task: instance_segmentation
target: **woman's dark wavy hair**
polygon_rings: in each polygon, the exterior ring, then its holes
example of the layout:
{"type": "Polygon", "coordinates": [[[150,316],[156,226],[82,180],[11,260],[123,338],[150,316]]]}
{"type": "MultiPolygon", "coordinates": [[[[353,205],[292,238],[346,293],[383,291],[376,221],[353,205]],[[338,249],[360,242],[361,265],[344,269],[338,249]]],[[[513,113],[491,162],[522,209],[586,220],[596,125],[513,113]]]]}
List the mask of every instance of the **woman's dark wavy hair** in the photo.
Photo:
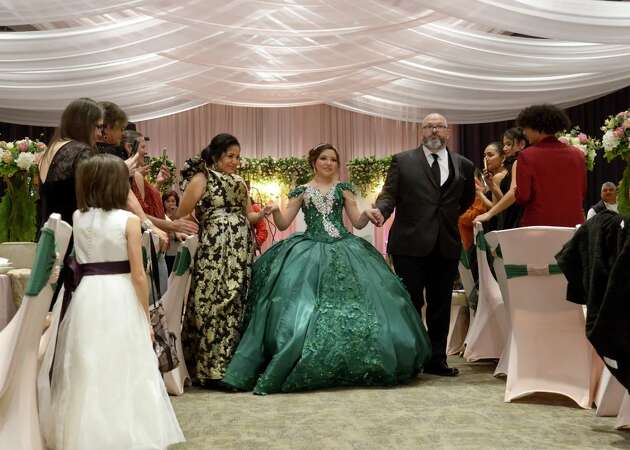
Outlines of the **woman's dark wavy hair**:
{"type": "Polygon", "coordinates": [[[518,126],[522,128],[529,128],[536,131],[550,135],[569,129],[571,125],[571,121],[563,110],[551,104],[542,104],[540,105],[533,105],[522,110],[519,114],[516,120],[518,126]]]}
{"type": "Polygon", "coordinates": [[[201,157],[206,163],[211,165],[216,163],[222,155],[226,153],[231,146],[235,145],[240,148],[240,144],[236,137],[227,133],[222,133],[213,137],[208,146],[203,149],[201,153],[201,157]]]}
{"type": "Polygon", "coordinates": [[[337,163],[340,164],[340,159],[339,154],[336,148],[331,144],[326,143],[322,143],[310,149],[308,156],[308,160],[310,165],[313,170],[315,166],[315,163],[323,151],[328,150],[333,150],[337,157],[337,163]]]}
{"type": "Polygon", "coordinates": [[[528,141],[521,127],[514,127],[505,131],[503,135],[504,138],[509,139],[513,142],[525,142],[526,146],[528,145],[528,141]]]}

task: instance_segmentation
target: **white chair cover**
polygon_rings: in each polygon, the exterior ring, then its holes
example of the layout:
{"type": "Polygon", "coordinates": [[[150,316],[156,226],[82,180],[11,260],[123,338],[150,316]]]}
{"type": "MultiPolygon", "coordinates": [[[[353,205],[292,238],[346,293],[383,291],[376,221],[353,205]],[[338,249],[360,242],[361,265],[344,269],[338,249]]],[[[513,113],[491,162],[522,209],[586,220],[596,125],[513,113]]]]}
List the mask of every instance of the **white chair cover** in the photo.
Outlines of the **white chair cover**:
{"type": "Polygon", "coordinates": [[[469,266],[469,261],[462,261],[463,258],[467,258],[466,255],[462,255],[459,262],[458,267],[459,272],[463,287],[467,298],[469,298],[474,288],[475,284],[472,272],[469,266]]]}
{"type": "Polygon", "coordinates": [[[627,389],[624,394],[620,409],[617,417],[617,421],[615,426],[617,429],[628,428],[630,427],[630,396],[627,389]]]}
{"type": "Polygon", "coordinates": [[[485,234],[486,240],[492,250],[494,255],[493,266],[499,288],[506,312],[505,316],[506,320],[505,324],[506,328],[506,341],[498,363],[493,376],[506,376],[509,363],[509,353],[511,338],[511,327],[508,310],[509,308],[509,293],[507,289],[507,278],[502,255],[495,231],[485,234]]]}
{"type": "Polygon", "coordinates": [[[162,375],[169,395],[183,395],[184,387],[190,383],[190,377],[185,363],[181,341],[182,321],[182,313],[187,299],[190,286],[192,266],[198,245],[198,240],[197,236],[190,236],[179,250],[175,265],[169,279],[167,291],[161,299],[164,308],[169,331],[176,335],[177,354],[180,364],[173,370],[162,375]]]}
{"type": "Polygon", "coordinates": [[[454,290],[452,295],[451,312],[449,330],[447,341],[447,355],[454,355],[459,354],[464,351],[464,343],[468,330],[470,319],[469,310],[465,292],[454,290]]]}
{"type": "Polygon", "coordinates": [[[512,329],[505,398],[505,402],[536,392],[560,393],[572,399],[584,409],[592,406],[593,350],[585,336],[585,321],[582,306],[566,301],[567,280],[562,274],[547,275],[556,271],[555,256],[574,233],[574,228],[540,226],[521,228],[496,232],[503,256],[507,279],[507,289],[509,293],[509,313],[512,329]],[[516,276],[517,270],[524,270],[525,276],[516,276]]]}
{"type": "Polygon", "coordinates": [[[464,358],[470,361],[499,358],[502,353],[505,344],[507,331],[506,320],[506,314],[499,287],[490,270],[487,258],[485,245],[478,245],[483,239],[483,230],[481,224],[475,224],[475,236],[477,260],[479,277],[478,300],[477,310],[470,325],[466,339],[466,348],[464,352],[464,358]]]}
{"type": "Polygon", "coordinates": [[[614,417],[618,415],[622,402],[626,390],[611,373],[605,365],[602,370],[601,376],[594,400],[596,407],[596,415],[604,417],[614,417]]]}
{"type": "MultiPolygon", "coordinates": [[[[2,449],[21,450],[43,450],[44,446],[38,414],[37,377],[37,367],[40,340],[53,295],[53,289],[47,283],[36,296],[24,295],[20,308],[9,324],[0,334],[0,441],[2,449]]],[[[62,221],[59,214],[52,214],[44,227],[50,229],[54,234],[57,255],[56,264],[60,264],[68,246],[72,232],[71,226],[62,221]]],[[[37,265],[46,263],[37,260],[37,265]]],[[[33,273],[40,268],[34,266],[33,273]]]]}

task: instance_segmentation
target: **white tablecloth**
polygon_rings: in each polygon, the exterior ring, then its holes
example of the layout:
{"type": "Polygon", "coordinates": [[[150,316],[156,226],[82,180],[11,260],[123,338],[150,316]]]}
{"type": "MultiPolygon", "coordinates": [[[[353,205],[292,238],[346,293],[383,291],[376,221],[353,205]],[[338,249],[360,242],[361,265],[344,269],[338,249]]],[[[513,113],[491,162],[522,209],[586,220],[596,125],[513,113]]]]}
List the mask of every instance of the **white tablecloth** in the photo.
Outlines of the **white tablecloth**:
{"type": "Polygon", "coordinates": [[[0,330],[2,330],[9,322],[17,310],[17,308],[13,298],[11,280],[9,276],[5,274],[0,274],[0,330]]]}

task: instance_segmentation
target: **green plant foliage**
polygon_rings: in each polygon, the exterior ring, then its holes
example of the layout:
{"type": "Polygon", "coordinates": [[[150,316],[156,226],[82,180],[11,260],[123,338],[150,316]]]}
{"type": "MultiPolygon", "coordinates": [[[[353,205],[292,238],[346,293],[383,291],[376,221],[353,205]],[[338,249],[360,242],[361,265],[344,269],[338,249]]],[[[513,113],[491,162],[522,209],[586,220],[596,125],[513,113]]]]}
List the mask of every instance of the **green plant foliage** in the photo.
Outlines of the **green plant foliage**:
{"type": "Polygon", "coordinates": [[[26,172],[14,174],[12,177],[4,179],[7,185],[7,190],[0,201],[0,242],[31,242],[35,240],[36,234],[36,198],[30,177],[26,172]]]}
{"type": "Polygon", "coordinates": [[[275,159],[270,157],[258,158],[243,158],[241,167],[238,173],[246,180],[252,182],[261,182],[265,183],[274,182],[278,182],[282,187],[286,191],[309,181],[312,176],[312,171],[307,159],[294,157],[275,159]]]}
{"type": "Polygon", "coordinates": [[[162,194],[163,194],[171,190],[176,180],[176,175],[177,169],[175,163],[165,155],[158,157],[154,156],[149,159],[149,173],[146,175],[150,183],[156,185],[157,177],[162,167],[165,166],[168,170],[168,178],[159,186],[158,186],[162,194]]]}
{"type": "Polygon", "coordinates": [[[349,180],[364,197],[373,192],[377,191],[384,181],[391,162],[391,155],[380,159],[370,155],[370,157],[351,159],[347,165],[349,172],[349,180]]]}
{"type": "Polygon", "coordinates": [[[630,166],[626,166],[624,170],[622,179],[619,184],[618,189],[618,211],[621,215],[626,216],[630,216],[630,200],[629,196],[630,182],[630,166]]]}
{"type": "Polygon", "coordinates": [[[33,181],[37,173],[37,162],[38,154],[46,150],[46,145],[36,140],[32,140],[28,137],[14,142],[0,141],[0,175],[7,186],[6,191],[0,201],[0,242],[13,241],[34,241],[36,234],[36,207],[37,193],[34,187],[33,181]]]}

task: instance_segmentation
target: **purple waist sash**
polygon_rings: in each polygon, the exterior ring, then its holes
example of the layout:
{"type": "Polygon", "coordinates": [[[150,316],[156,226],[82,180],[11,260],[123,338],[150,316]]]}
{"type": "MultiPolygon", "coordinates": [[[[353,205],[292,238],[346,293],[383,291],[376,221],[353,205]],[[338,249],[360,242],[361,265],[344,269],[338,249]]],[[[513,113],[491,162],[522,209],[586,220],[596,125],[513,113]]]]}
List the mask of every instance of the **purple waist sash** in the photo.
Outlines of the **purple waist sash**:
{"type": "Polygon", "coordinates": [[[64,276],[63,282],[64,286],[64,293],[60,321],[65,315],[65,313],[71,301],[73,291],[75,290],[84,276],[122,274],[131,273],[129,260],[123,261],[103,262],[79,264],[73,256],[69,256],[65,261],[66,270],[64,276]]]}
{"type": "MultiPolygon", "coordinates": [[[[69,305],[74,291],[84,276],[122,274],[131,273],[130,264],[128,260],[124,261],[104,262],[79,264],[73,256],[68,256],[64,261],[63,281],[64,291],[59,323],[62,321],[69,305]]],[[[52,380],[52,374],[56,352],[53,355],[53,366],[52,364],[49,375],[52,380]]]]}

